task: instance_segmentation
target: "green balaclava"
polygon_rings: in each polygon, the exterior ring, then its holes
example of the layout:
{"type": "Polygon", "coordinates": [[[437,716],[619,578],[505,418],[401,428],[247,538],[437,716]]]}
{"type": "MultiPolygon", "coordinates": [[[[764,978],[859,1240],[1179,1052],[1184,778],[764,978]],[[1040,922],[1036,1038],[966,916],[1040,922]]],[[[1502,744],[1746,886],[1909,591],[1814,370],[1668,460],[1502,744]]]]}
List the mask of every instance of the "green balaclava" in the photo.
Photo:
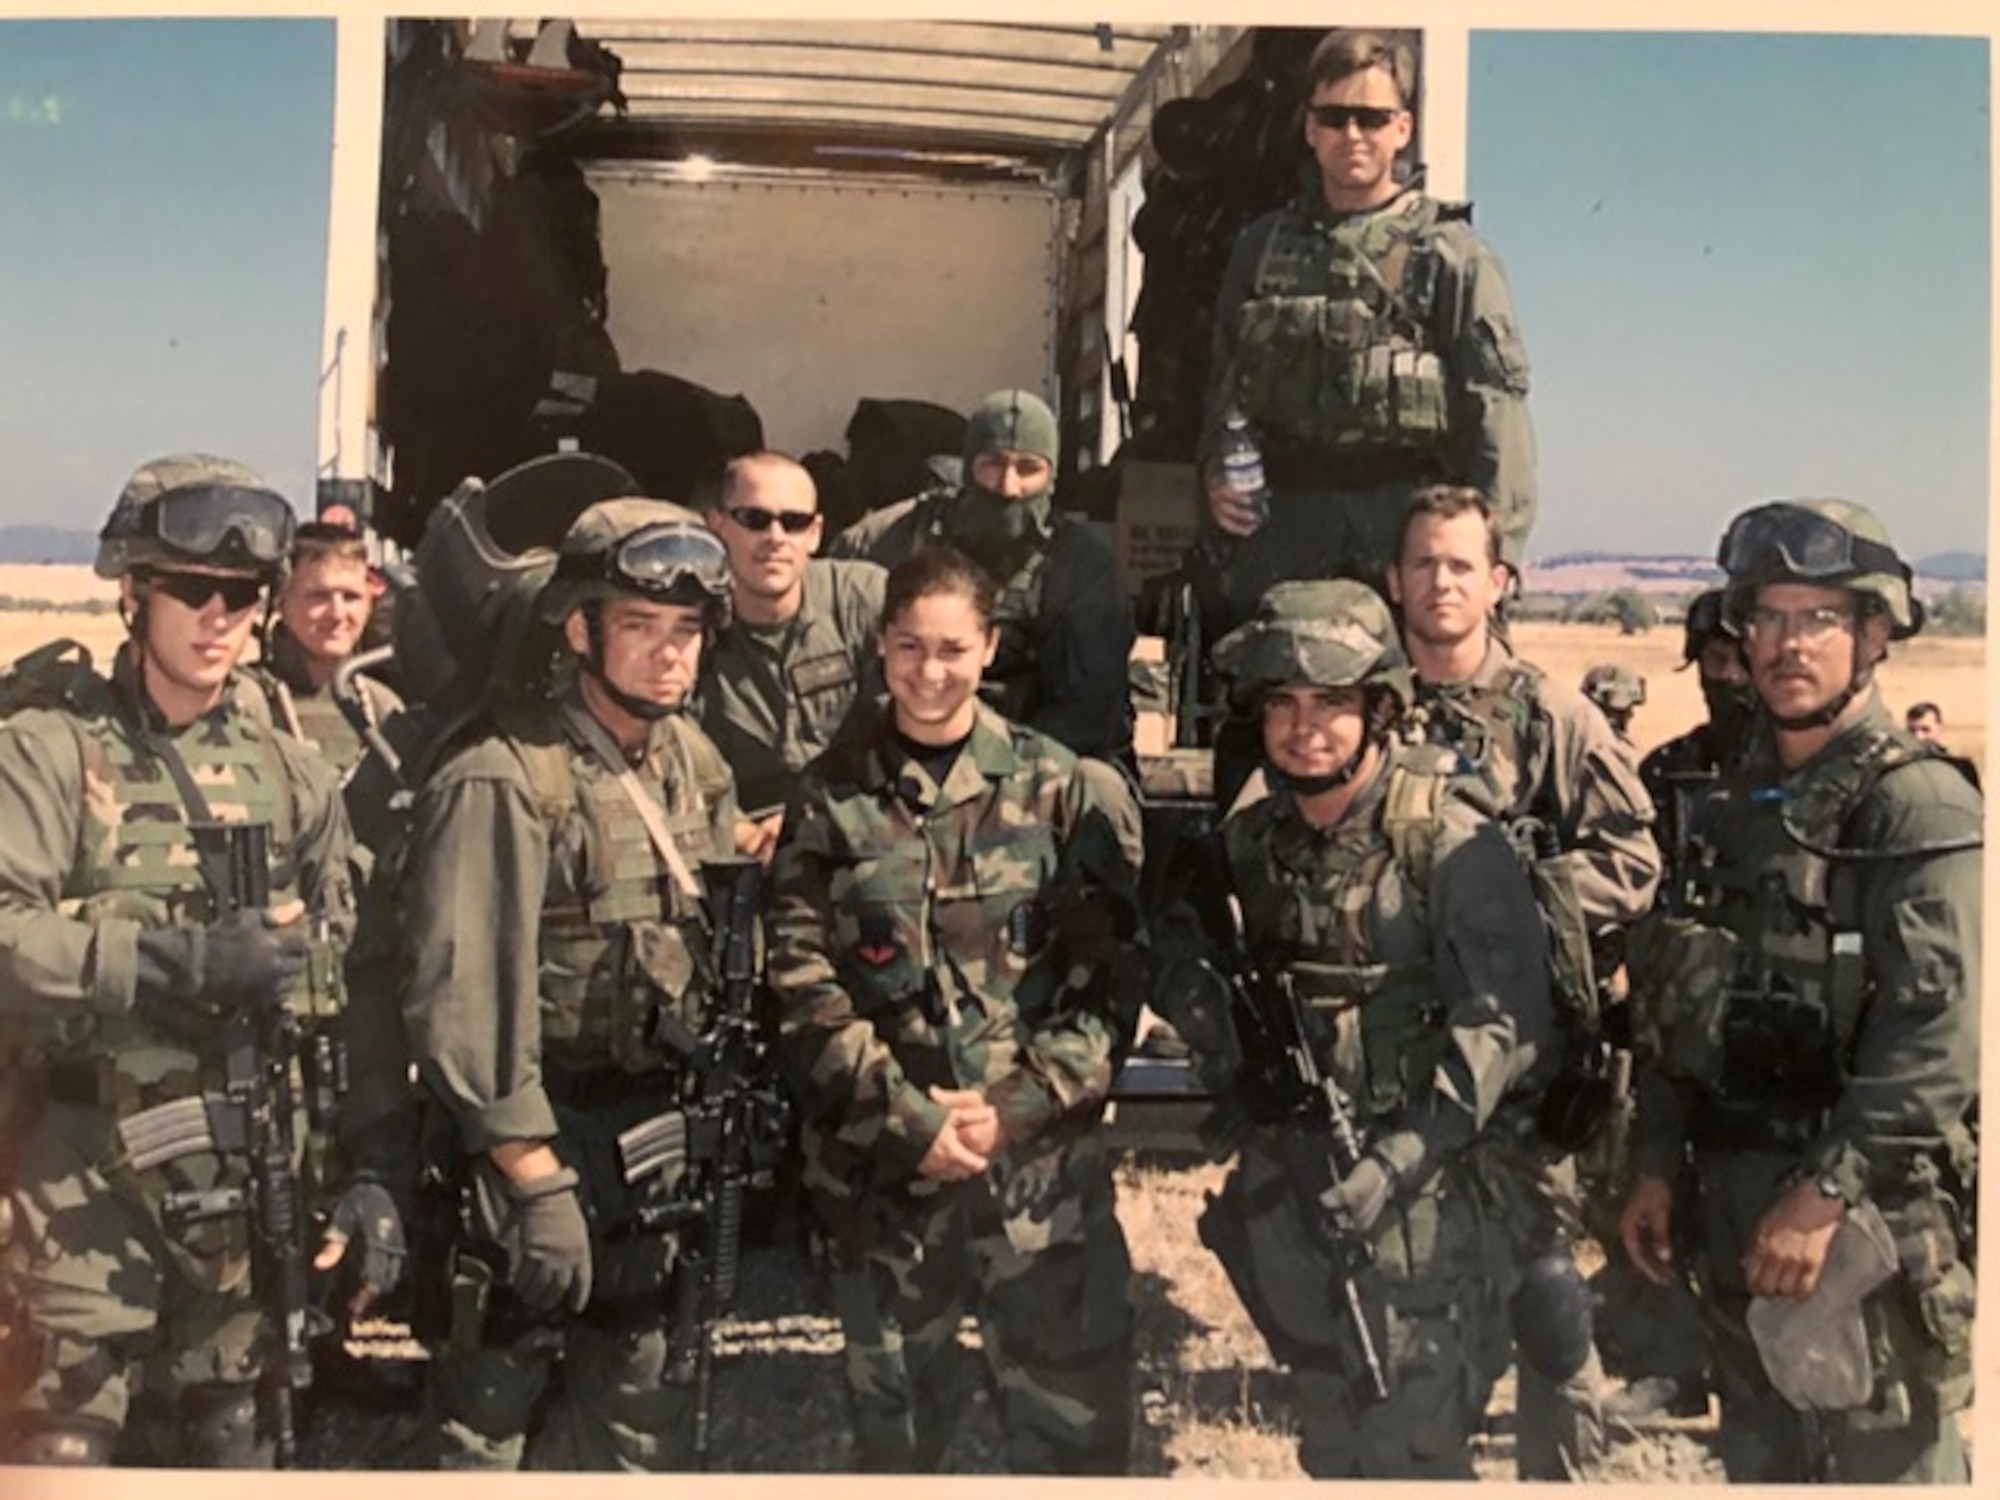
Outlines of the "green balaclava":
{"type": "Polygon", "coordinates": [[[989,395],[970,413],[963,446],[964,472],[960,490],[947,504],[944,529],[948,538],[991,569],[1006,561],[1024,541],[1047,534],[1054,490],[1053,472],[1059,456],[1058,424],[1049,406],[1031,391],[1008,388],[989,395]],[[1051,482],[1036,494],[1015,500],[977,485],[973,479],[975,457],[984,452],[1028,453],[1045,458],[1051,466],[1051,482]]]}

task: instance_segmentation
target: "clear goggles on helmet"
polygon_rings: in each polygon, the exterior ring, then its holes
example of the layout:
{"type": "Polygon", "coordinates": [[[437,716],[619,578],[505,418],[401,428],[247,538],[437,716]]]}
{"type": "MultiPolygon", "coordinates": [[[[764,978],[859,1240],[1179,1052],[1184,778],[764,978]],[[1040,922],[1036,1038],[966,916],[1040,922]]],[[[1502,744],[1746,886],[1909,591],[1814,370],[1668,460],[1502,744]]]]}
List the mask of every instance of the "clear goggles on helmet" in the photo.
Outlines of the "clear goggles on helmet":
{"type": "MultiPolygon", "coordinates": [[[[727,555],[721,541],[713,532],[681,522],[663,522],[640,528],[603,555],[601,578],[620,588],[666,602],[687,582],[706,594],[726,593],[729,579],[727,555]]],[[[558,572],[574,578],[591,572],[590,559],[572,556],[558,572]]]]}
{"type": "Polygon", "coordinates": [[[279,495],[263,488],[222,484],[173,488],[158,497],[143,511],[139,528],[175,551],[193,558],[209,559],[229,550],[233,535],[234,545],[250,562],[263,567],[279,567],[289,556],[297,521],[291,506],[279,495]]]}
{"type": "Polygon", "coordinates": [[[1718,549],[1717,562],[1733,578],[1780,572],[1799,579],[1841,580],[1865,573],[1903,574],[1904,570],[1893,549],[1854,533],[1841,523],[1802,507],[1782,503],[1760,506],[1737,517],[1728,528],[1718,549]]]}

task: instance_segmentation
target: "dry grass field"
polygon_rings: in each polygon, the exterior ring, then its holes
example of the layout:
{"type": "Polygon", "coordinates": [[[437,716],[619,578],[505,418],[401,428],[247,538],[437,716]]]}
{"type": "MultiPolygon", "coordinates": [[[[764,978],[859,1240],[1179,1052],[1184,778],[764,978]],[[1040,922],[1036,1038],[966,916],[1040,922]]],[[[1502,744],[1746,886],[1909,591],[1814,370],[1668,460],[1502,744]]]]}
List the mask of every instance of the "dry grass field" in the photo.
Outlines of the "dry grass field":
{"type": "MultiPolygon", "coordinates": [[[[1647,679],[1647,700],[1633,718],[1633,738],[1642,751],[1679,734],[1703,716],[1694,669],[1677,672],[1683,635],[1679,626],[1661,626],[1635,636],[1622,636],[1616,628],[1522,621],[1511,630],[1518,650],[1556,679],[1578,686],[1589,666],[1617,662],[1647,679]]],[[[1981,638],[1921,637],[1896,645],[1878,676],[1888,708],[1899,718],[1913,702],[1932,701],[1942,706],[1950,748],[1977,761],[1983,760],[1986,731],[1985,643],[1981,638]]]]}

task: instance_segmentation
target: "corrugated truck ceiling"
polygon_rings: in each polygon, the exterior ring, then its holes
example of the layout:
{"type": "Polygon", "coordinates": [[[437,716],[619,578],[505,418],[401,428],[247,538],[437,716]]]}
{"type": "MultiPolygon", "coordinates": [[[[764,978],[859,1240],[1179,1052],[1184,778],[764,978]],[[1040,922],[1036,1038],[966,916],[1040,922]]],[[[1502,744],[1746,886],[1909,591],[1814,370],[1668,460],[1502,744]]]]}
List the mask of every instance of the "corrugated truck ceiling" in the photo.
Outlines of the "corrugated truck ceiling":
{"type": "Polygon", "coordinates": [[[610,158],[660,158],[697,154],[752,164],[866,167],[931,160],[1022,177],[1046,176],[1095,138],[1119,112],[1145,100],[1186,45],[1191,27],[1131,25],[1017,25],[895,21],[637,21],[581,18],[576,30],[619,56],[629,112],[621,119],[607,111],[589,126],[579,144],[582,154],[610,158]]]}

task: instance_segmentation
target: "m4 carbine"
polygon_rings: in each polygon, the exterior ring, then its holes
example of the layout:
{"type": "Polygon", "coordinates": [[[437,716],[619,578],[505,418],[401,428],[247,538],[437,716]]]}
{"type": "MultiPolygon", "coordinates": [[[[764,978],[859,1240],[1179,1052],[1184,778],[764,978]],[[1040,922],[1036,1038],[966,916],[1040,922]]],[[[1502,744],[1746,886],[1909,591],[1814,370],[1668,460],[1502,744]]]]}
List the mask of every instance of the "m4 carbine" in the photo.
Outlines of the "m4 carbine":
{"type": "MultiPolygon", "coordinates": [[[[258,1393],[259,1417],[282,1469],[296,1462],[295,1397],[310,1385],[308,1276],[304,1213],[296,1166],[294,1069],[299,1057],[298,1022],[279,995],[238,1010],[223,1026],[224,1088],[153,1107],[122,1120],[118,1131],[132,1171],[143,1172],[189,1154],[208,1153],[241,1158],[248,1166],[246,1186],[174,1191],[163,1199],[162,1216],[169,1229],[201,1220],[246,1212],[250,1239],[250,1278],[267,1327],[276,1333],[277,1348],[262,1370],[258,1393]]],[[[222,916],[265,912],[271,906],[269,828],[264,824],[209,822],[194,825],[195,840],[222,916]]]]}

